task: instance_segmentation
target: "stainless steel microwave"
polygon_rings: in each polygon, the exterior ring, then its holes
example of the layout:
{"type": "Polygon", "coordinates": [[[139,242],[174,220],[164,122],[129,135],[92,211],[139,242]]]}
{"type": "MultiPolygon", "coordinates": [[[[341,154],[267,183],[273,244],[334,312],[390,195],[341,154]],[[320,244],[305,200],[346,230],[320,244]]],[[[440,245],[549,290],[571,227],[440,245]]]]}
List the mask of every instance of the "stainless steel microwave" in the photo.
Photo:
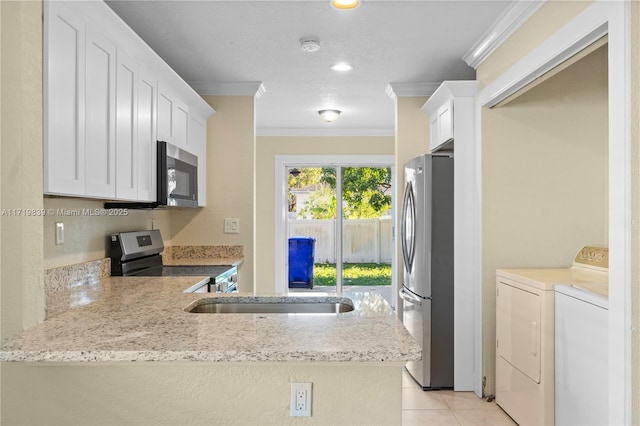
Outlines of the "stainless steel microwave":
{"type": "Polygon", "coordinates": [[[157,201],[159,205],[163,206],[192,207],[198,207],[198,190],[197,186],[198,176],[198,160],[197,156],[169,143],[162,141],[158,141],[157,152],[157,170],[158,174],[157,189],[157,201]]]}

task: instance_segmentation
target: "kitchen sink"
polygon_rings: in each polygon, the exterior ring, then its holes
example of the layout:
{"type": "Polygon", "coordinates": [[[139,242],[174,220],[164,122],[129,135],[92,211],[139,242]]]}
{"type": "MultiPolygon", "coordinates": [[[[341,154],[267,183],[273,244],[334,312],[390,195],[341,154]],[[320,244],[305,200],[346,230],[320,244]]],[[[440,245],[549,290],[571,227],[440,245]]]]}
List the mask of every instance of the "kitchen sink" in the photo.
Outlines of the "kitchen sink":
{"type": "Polygon", "coordinates": [[[346,298],[315,298],[304,298],[300,297],[282,298],[247,298],[243,300],[239,297],[231,297],[229,298],[210,298],[200,299],[188,306],[185,311],[191,313],[208,313],[212,314],[233,313],[243,313],[266,314],[274,313],[293,314],[338,314],[353,311],[354,307],[350,299],[346,298]]]}

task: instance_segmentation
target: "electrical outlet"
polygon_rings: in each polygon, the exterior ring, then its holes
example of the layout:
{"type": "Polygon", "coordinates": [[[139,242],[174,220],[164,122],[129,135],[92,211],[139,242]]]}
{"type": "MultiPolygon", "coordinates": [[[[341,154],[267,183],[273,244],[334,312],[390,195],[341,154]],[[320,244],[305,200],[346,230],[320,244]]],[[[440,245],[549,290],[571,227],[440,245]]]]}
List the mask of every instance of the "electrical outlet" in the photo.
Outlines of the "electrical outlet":
{"type": "Polygon", "coordinates": [[[64,224],[61,222],[56,222],[55,227],[56,225],[55,232],[55,243],[56,245],[60,245],[64,244],[64,224]]]}
{"type": "Polygon", "coordinates": [[[225,218],[224,221],[224,233],[239,233],[239,218],[225,218]]]}
{"type": "Polygon", "coordinates": [[[291,400],[290,404],[291,408],[290,412],[290,416],[297,417],[311,417],[312,383],[291,383],[291,400]]]}

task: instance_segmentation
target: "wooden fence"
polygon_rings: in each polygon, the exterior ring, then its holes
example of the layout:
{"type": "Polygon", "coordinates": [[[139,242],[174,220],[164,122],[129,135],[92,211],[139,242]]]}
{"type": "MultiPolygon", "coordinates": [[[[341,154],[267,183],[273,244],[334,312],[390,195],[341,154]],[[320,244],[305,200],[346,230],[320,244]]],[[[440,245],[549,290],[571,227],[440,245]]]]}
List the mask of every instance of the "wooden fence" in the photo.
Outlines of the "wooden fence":
{"type": "MultiPolygon", "coordinates": [[[[378,219],[343,220],[343,259],[345,263],[391,263],[392,245],[392,225],[390,217],[386,216],[378,219]]],[[[314,263],[335,263],[336,258],[335,253],[335,220],[303,220],[289,219],[288,224],[288,237],[305,236],[314,237],[316,241],[314,263]]]]}

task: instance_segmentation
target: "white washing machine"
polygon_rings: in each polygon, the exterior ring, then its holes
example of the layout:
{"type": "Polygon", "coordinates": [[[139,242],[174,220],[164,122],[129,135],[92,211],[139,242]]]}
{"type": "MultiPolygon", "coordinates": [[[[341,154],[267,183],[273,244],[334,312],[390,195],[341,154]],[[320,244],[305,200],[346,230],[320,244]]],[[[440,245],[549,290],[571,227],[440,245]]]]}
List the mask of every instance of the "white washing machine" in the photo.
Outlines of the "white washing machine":
{"type": "Polygon", "coordinates": [[[557,285],[555,291],[555,425],[605,425],[609,423],[608,410],[608,285],[586,285],[575,286],[557,285]]]}
{"type": "Polygon", "coordinates": [[[554,286],[558,284],[590,286],[606,286],[608,281],[608,254],[607,249],[590,247],[585,247],[576,255],[572,268],[560,269],[502,269],[496,271],[496,403],[520,425],[553,425],[555,417],[554,407],[555,403],[555,358],[555,310],[555,297],[554,286]]]}

